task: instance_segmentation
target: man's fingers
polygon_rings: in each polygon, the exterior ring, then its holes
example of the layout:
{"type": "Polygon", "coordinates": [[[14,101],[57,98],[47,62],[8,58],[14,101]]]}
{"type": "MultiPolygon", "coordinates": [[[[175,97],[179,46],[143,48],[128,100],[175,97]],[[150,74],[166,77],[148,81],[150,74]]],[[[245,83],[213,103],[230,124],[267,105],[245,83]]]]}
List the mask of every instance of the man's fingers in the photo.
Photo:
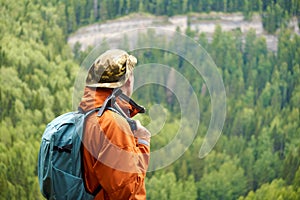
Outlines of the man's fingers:
{"type": "Polygon", "coordinates": [[[151,137],[151,133],[143,126],[141,124],[139,120],[136,120],[137,130],[134,131],[134,135],[139,138],[140,137],[144,137],[149,138],[151,137]]]}

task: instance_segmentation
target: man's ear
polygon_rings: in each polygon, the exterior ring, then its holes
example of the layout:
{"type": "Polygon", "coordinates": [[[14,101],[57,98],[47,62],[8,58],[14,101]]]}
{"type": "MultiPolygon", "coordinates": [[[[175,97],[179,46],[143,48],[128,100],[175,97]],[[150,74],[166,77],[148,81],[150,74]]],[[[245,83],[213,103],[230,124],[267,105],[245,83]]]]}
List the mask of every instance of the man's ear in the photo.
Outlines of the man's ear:
{"type": "Polygon", "coordinates": [[[130,76],[125,83],[123,87],[126,86],[124,87],[129,87],[131,82],[130,76]]]}
{"type": "Polygon", "coordinates": [[[129,77],[124,84],[121,88],[121,89],[123,92],[124,93],[127,95],[128,95],[129,90],[128,92],[130,85],[131,81],[129,77]]]}
{"type": "Polygon", "coordinates": [[[125,85],[130,86],[130,85],[132,82],[134,77],[133,76],[133,72],[130,72],[129,78],[127,80],[125,84],[125,85]]]}
{"type": "Polygon", "coordinates": [[[124,93],[128,96],[131,96],[133,91],[133,87],[134,79],[133,74],[130,74],[129,78],[127,80],[123,86],[121,88],[123,92],[124,93]]]}

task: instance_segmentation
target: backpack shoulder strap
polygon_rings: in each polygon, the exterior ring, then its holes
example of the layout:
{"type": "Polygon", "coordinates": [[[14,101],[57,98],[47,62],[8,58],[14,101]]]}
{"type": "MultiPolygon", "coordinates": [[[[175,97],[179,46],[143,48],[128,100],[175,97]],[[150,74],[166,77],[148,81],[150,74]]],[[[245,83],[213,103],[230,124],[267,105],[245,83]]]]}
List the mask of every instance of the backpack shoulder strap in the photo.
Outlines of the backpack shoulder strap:
{"type": "Polygon", "coordinates": [[[98,111],[102,108],[100,107],[94,108],[90,110],[86,111],[85,111],[80,107],[78,107],[78,112],[84,114],[85,115],[85,119],[86,118],[91,114],[94,112],[98,111]]]}
{"type": "Polygon", "coordinates": [[[86,118],[91,114],[95,112],[97,112],[102,108],[100,107],[96,108],[95,108],[86,112],[87,113],[83,113],[85,114],[85,118],[86,118]]]}

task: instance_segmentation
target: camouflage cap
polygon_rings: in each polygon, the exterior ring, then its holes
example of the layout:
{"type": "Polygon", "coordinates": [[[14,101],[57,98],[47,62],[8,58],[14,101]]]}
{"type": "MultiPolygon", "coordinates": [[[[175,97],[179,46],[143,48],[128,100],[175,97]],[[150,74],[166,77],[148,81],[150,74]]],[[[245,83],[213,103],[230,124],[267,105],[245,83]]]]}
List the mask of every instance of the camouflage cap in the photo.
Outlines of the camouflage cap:
{"type": "Polygon", "coordinates": [[[88,75],[86,81],[86,85],[90,87],[113,88],[117,88],[123,86],[129,78],[130,73],[133,69],[137,62],[137,59],[133,56],[122,50],[118,49],[112,49],[114,50],[109,50],[99,56],[92,65],[89,70],[88,75]]]}

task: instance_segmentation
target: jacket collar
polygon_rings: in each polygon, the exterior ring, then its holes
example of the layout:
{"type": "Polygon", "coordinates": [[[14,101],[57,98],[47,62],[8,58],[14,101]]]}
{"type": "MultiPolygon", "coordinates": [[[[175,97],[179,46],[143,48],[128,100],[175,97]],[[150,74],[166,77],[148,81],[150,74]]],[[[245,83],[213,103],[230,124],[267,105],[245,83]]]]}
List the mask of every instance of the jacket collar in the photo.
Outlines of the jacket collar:
{"type": "MultiPolygon", "coordinates": [[[[113,90],[114,89],[103,88],[99,88],[85,87],[84,92],[84,94],[82,98],[79,106],[82,110],[86,112],[95,108],[100,107],[101,107],[108,96],[112,94],[113,90]]],[[[122,109],[129,117],[133,117],[134,116],[138,113],[140,113],[144,111],[142,107],[135,103],[133,100],[126,96],[126,98],[124,99],[117,98],[117,100],[116,100],[118,104],[122,109]]]]}

